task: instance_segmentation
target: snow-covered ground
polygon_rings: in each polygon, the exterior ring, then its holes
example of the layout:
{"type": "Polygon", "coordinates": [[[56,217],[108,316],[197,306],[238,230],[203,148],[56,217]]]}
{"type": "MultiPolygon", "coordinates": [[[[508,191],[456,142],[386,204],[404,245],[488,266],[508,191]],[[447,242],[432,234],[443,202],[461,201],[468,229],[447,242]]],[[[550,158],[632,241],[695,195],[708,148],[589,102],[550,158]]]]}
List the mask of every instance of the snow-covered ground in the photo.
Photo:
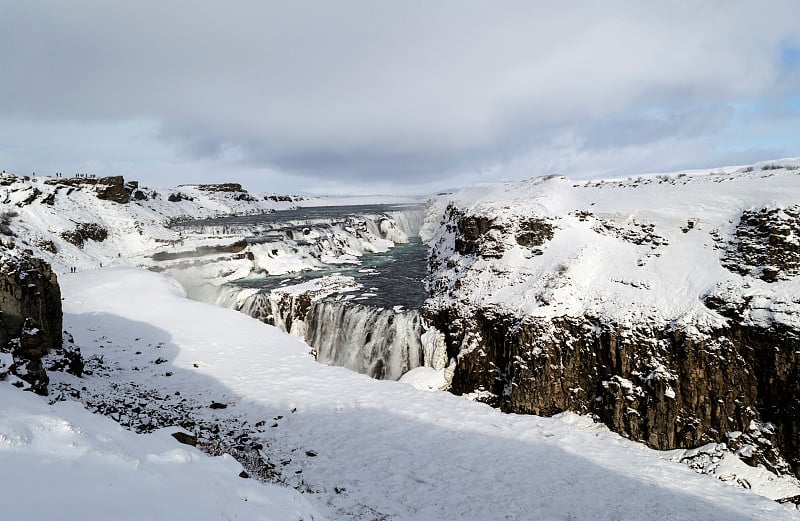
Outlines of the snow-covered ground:
{"type": "MultiPolygon", "coordinates": [[[[173,221],[183,219],[202,219],[234,215],[255,215],[302,206],[307,207],[341,205],[395,204],[400,206],[419,203],[425,200],[419,197],[320,197],[276,196],[272,194],[253,194],[228,188],[216,189],[212,186],[183,185],[172,189],[149,189],[142,186],[132,190],[130,202],[123,204],[99,198],[94,184],[82,184],[80,180],[46,177],[28,177],[2,174],[0,181],[0,226],[3,215],[9,214],[8,228],[16,235],[15,242],[51,263],[56,273],[69,273],[72,267],[82,271],[111,265],[123,266],[152,264],[150,256],[157,251],[189,252],[202,247],[223,247],[242,239],[242,234],[185,234],[169,226],[173,221]],[[101,229],[107,235],[100,240],[88,237],[79,245],[66,237],[87,225],[101,229]],[[138,192],[144,195],[142,200],[133,196],[138,192]]],[[[262,248],[252,247],[253,261],[228,262],[223,266],[216,266],[199,275],[205,280],[211,280],[221,271],[225,272],[218,282],[246,276],[250,269],[270,269],[283,273],[318,267],[318,260],[292,254],[291,246],[280,249],[280,259],[275,260],[262,248]]],[[[348,252],[351,260],[365,251],[380,251],[392,243],[378,233],[372,240],[350,241],[348,252]]],[[[334,247],[322,254],[341,255],[334,247]]],[[[322,260],[336,262],[336,257],[322,260]]],[[[390,236],[394,230],[385,230],[390,236]]]]}
{"type": "MultiPolygon", "coordinates": [[[[62,277],[66,327],[88,359],[101,360],[106,373],[77,378],[54,372],[54,389],[80,388],[83,399],[150,396],[139,417],[131,410],[121,411],[128,423],[148,422],[159,407],[170,408],[176,403],[197,422],[216,423],[223,429],[246,422],[285,483],[299,489],[308,503],[330,519],[439,520],[443,519],[694,520],[798,519],[797,512],[753,493],[729,487],[669,460],[671,453],[660,453],[615,435],[589,419],[571,414],[548,418],[504,414],[485,405],[440,392],[421,391],[403,383],[373,380],[346,370],[314,363],[303,342],[239,313],[186,299],[181,289],[164,276],[136,269],[108,269],[62,277]],[[212,401],[228,407],[210,409],[212,401]]],[[[136,437],[77,411],[76,405],[30,405],[41,423],[63,414],[78,429],[92,432],[97,421],[123,445],[136,437]]],[[[160,433],[129,450],[135,454],[170,453],[166,435],[160,433]]],[[[73,454],[78,468],[93,456],[90,451],[63,442],[63,453],[73,454]]],[[[257,496],[252,491],[231,496],[223,484],[201,499],[213,502],[214,493],[226,494],[230,503],[257,496]]],[[[187,467],[182,483],[207,480],[206,474],[187,467]]],[[[216,474],[236,475],[233,463],[222,461],[216,474]]],[[[280,508],[305,508],[287,493],[280,508]]],[[[195,462],[195,453],[175,446],[174,450],[195,462]]],[[[20,418],[0,421],[0,425],[30,423],[20,418]]],[[[165,495],[153,494],[148,501],[157,504],[165,495]]],[[[142,463],[141,478],[146,479],[149,463],[142,463]]],[[[154,506],[150,519],[159,519],[159,506],[154,506]]],[[[241,479],[241,487],[254,487],[254,483],[241,479]]],[[[142,498],[134,486],[130,498],[142,498]]],[[[264,495],[273,494],[274,487],[264,487],[264,495]]],[[[109,458],[123,449],[114,447],[109,458]]]]}
{"type": "MultiPolygon", "coordinates": [[[[767,499],[796,495],[800,489],[793,478],[778,478],[709,447],[693,451],[658,452],[624,439],[585,417],[566,413],[552,418],[512,415],[446,393],[423,391],[413,387],[441,388],[444,375],[421,368],[402,382],[376,381],[343,369],[316,364],[304,342],[241,314],[187,299],[182,288],[166,276],[127,266],[149,263],[152,253],[231,244],[237,237],[185,237],[165,226],[169,219],[261,212],[291,204],[268,199],[240,200],[193,187],[183,187],[125,205],[99,200],[88,190],[60,191],[52,204],[22,203],[40,189],[39,201],[55,190],[38,178],[0,186],[3,208],[17,211],[10,224],[17,241],[53,263],[62,283],[66,328],[95,373],[81,379],[53,371],[51,398],[79,399],[135,430],[160,429],[149,435],[134,435],[69,403],[51,405],[0,382],[0,503],[12,519],[293,519],[416,520],[437,519],[692,520],[799,519],[797,511],[767,499]],[[275,467],[273,477],[283,488],[237,477],[242,468],[229,458],[210,458],[175,441],[163,427],[174,424],[223,438],[228,428],[275,467]],[[109,238],[76,246],[61,237],[79,223],[98,223],[108,230],[109,238]],[[688,456],[719,476],[747,480],[750,491],[729,487],[676,462],[688,456]],[[173,191],[192,198],[168,202],[173,191]]],[[[563,178],[480,187],[440,199],[426,230],[430,241],[442,240],[450,232],[437,226],[449,200],[481,213],[512,221],[533,216],[556,219],[557,234],[542,255],[531,256],[512,243],[503,258],[471,264],[453,255],[472,304],[498,304],[522,313],[549,316],[588,309],[630,320],[628,302],[643,302],[643,310],[672,321],[681,317],[717,321],[696,299],[734,275],[691,256],[720,254],[704,237],[715,230],[727,237],[736,223],[734,208],[797,204],[799,171],[734,169],[636,180],[574,183],[563,178]],[[593,237],[590,247],[578,247],[574,237],[593,237]],[[555,282],[549,272],[559,272],[566,284],[555,282]],[[676,215],[693,215],[690,223],[676,215]]],[[[755,279],[748,292],[773,299],[766,302],[776,320],[797,321],[795,281],[768,283],[755,279]]],[[[199,273],[200,279],[237,277],[249,271],[228,262],[226,275],[199,273]]],[[[353,200],[321,199],[308,204],[357,204],[353,200]]]]}
{"type": "MultiPolygon", "coordinates": [[[[702,297],[720,291],[763,299],[766,318],[794,327],[800,326],[800,278],[791,275],[769,283],[755,276],[744,276],[725,268],[719,260],[731,246],[742,210],[792,206],[800,203],[800,158],[760,163],[750,167],[731,167],[628,178],[576,182],[561,176],[540,177],[523,182],[478,185],[437,200],[422,233],[425,240],[437,245],[441,268],[432,277],[438,306],[447,307],[455,301],[471,306],[494,306],[521,316],[550,317],[587,315],[610,318],[625,326],[644,322],[698,327],[722,325],[726,320],[703,304],[702,297]],[[481,238],[492,251],[490,255],[462,255],[455,250],[452,223],[441,218],[450,204],[466,215],[486,218],[496,230],[490,229],[481,238]],[[520,223],[542,228],[541,223],[552,226],[552,237],[535,249],[514,241],[528,232],[520,223]]],[[[786,241],[800,242],[796,231],[787,230],[786,241]]]]}
{"type": "Polygon", "coordinates": [[[126,521],[191,519],[196,520],[218,520],[237,519],[273,521],[323,519],[300,494],[291,489],[239,477],[243,467],[230,456],[211,457],[190,446],[180,444],[171,435],[177,428],[166,429],[146,435],[138,435],[124,429],[109,418],[91,414],[76,402],[62,402],[50,405],[40,397],[17,389],[6,382],[0,382],[0,499],[3,519],[34,521],[62,520],[67,521],[126,521]]]}

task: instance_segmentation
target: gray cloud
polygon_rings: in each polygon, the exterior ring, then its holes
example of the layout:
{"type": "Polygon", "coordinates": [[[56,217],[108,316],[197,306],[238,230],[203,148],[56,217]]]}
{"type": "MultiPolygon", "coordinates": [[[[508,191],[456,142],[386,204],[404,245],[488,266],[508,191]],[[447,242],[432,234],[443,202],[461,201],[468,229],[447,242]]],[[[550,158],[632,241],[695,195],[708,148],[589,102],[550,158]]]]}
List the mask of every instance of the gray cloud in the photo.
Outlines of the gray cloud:
{"type": "MultiPolygon", "coordinates": [[[[687,2],[677,6],[638,2],[374,2],[199,2],[146,0],[126,3],[83,0],[0,1],[1,125],[19,121],[37,125],[43,135],[67,123],[73,130],[62,147],[82,151],[100,167],[124,166],[144,174],[157,163],[164,183],[179,181],[190,164],[198,177],[223,168],[269,179],[276,171],[295,178],[298,189],[318,180],[361,186],[367,182],[426,185],[434,175],[447,184],[500,172],[534,153],[560,152],[563,164],[573,158],[625,158],[620,150],[650,150],[644,155],[658,167],[672,161],[657,155],[665,140],[711,140],[724,134],[733,118],[731,105],[766,98],[777,100],[798,91],[797,73],[782,68],[781,53],[787,42],[800,42],[793,1],[751,2],[687,2]],[[129,143],[126,130],[104,136],[81,132],[82,125],[137,126],[144,120],[153,129],[142,142],[129,143]],[[568,147],[551,145],[558,135],[575,135],[568,147]],[[126,146],[135,146],[143,158],[137,163],[126,146]]],[[[20,146],[0,150],[3,161],[34,162],[48,155],[56,165],[58,146],[43,154],[20,146]]]]}
{"type": "Polygon", "coordinates": [[[585,135],[585,144],[586,148],[603,149],[619,146],[636,146],[660,141],[666,139],[696,138],[711,135],[725,129],[732,119],[734,111],[729,105],[714,105],[670,110],[649,110],[615,115],[588,128],[585,135]]]}

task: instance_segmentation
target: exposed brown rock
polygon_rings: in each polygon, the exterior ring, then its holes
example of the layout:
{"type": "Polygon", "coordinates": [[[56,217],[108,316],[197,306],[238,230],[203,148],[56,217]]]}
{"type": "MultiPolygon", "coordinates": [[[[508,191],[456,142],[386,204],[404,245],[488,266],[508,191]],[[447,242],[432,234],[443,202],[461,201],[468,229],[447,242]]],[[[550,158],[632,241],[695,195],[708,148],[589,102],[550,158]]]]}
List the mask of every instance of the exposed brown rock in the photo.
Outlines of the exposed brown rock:
{"type": "Polygon", "coordinates": [[[0,351],[9,352],[13,355],[14,363],[11,371],[30,384],[32,389],[39,394],[46,394],[49,380],[40,360],[51,349],[60,348],[62,344],[61,330],[62,325],[61,295],[56,275],[45,261],[32,257],[32,252],[27,251],[11,254],[0,252],[0,315],[0,351]]]}
{"type": "Polygon", "coordinates": [[[101,178],[96,180],[96,194],[99,199],[112,201],[121,204],[128,204],[130,195],[130,189],[125,186],[125,182],[123,176],[111,176],[101,178]]]}
{"type": "Polygon", "coordinates": [[[242,185],[238,183],[221,183],[217,184],[203,184],[197,185],[197,188],[204,191],[229,192],[242,192],[243,190],[242,185]]]}
{"type": "MultiPolygon", "coordinates": [[[[691,448],[710,442],[726,443],[751,465],[762,464],[779,473],[800,472],[800,332],[778,322],[756,323],[748,320],[750,301],[722,288],[706,297],[705,304],[730,319],[727,325],[710,329],[682,327],[645,318],[623,326],[605,317],[586,315],[549,318],[521,316],[493,307],[477,308],[458,300],[459,280],[451,274],[429,283],[432,291],[451,297],[426,310],[426,317],[445,334],[449,357],[457,359],[451,389],[456,394],[478,393],[483,401],[509,412],[550,415],[569,410],[591,415],[620,434],[658,449],[691,448]]],[[[780,239],[796,234],[798,208],[745,211],[729,256],[743,263],[745,273],[767,279],[794,275],[799,258],[793,241],[780,239]],[[765,267],[776,266],[775,275],[765,267]]],[[[549,221],[499,225],[496,220],[467,215],[452,206],[447,212],[457,254],[494,257],[488,242],[503,244],[515,239],[518,244],[546,248],[554,229],[549,221]],[[499,238],[487,239],[492,230],[498,230],[499,238]]],[[[655,241],[652,225],[634,222],[630,229],[602,228],[611,233],[655,241]]],[[[435,251],[431,262],[447,267],[450,261],[438,258],[435,251]]]]}
{"type": "Polygon", "coordinates": [[[103,242],[108,236],[108,230],[96,223],[78,223],[74,230],[62,232],[61,237],[68,242],[82,248],[89,239],[97,242],[103,242]]]}
{"type": "Polygon", "coordinates": [[[726,254],[722,264],[730,270],[743,275],[750,275],[769,282],[788,279],[800,274],[800,205],[783,208],[772,207],[743,211],[735,233],[735,238],[726,245],[726,254]]]}

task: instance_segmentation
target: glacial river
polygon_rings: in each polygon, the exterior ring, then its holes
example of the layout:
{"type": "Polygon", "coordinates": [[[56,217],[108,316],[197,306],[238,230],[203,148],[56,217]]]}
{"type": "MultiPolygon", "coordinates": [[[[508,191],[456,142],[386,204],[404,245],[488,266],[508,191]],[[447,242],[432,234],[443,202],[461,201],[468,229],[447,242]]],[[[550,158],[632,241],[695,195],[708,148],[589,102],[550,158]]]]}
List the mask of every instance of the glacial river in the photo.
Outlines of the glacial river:
{"type": "MultiPolygon", "coordinates": [[[[384,253],[364,253],[359,264],[331,265],[327,268],[285,275],[265,276],[253,276],[233,282],[232,285],[244,288],[258,288],[268,291],[328,275],[338,274],[353,277],[363,286],[363,290],[353,294],[352,300],[367,305],[391,309],[398,305],[408,309],[420,309],[427,296],[422,280],[427,275],[427,248],[416,235],[410,235],[408,244],[398,244],[384,253]]],[[[236,232],[246,236],[249,242],[270,242],[288,231],[300,239],[304,228],[322,224],[329,225],[341,224],[359,216],[402,212],[406,210],[418,211],[424,206],[370,205],[306,207],[260,215],[227,217],[215,219],[179,222],[175,227],[190,228],[219,228],[228,233],[236,232]]]]}
{"type": "MultiPolygon", "coordinates": [[[[347,233],[351,239],[367,226],[373,233],[381,233],[383,216],[392,218],[397,226],[389,232],[396,234],[401,229],[409,238],[409,243],[400,243],[383,253],[362,253],[358,263],[340,264],[324,264],[318,269],[285,275],[262,275],[255,273],[246,278],[227,283],[216,299],[216,304],[235,309],[287,331],[302,336],[312,348],[317,360],[330,365],[342,366],[375,378],[398,379],[406,372],[422,365],[442,369],[446,361],[445,346],[438,333],[426,324],[421,314],[421,308],[427,296],[423,283],[427,270],[427,248],[417,236],[424,212],[422,206],[369,205],[309,208],[301,208],[269,214],[179,223],[178,227],[203,233],[233,234],[245,237],[253,245],[275,245],[274,256],[279,256],[279,249],[293,253],[318,251],[314,237],[336,242],[336,234],[347,233]],[[358,290],[331,295],[310,305],[299,305],[294,296],[286,303],[285,295],[273,290],[333,274],[351,276],[362,287],[358,290]],[[257,289],[256,294],[245,289],[257,289]]],[[[357,258],[347,254],[348,261],[357,258]]]]}

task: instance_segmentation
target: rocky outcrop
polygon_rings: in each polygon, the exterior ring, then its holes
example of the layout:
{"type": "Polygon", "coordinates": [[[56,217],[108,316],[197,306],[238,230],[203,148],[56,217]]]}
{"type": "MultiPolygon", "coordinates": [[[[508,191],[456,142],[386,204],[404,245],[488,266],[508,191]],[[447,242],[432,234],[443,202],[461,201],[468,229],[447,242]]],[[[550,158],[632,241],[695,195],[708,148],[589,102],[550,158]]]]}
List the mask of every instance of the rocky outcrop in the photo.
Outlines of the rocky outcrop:
{"type": "Polygon", "coordinates": [[[89,239],[96,242],[102,242],[108,238],[108,230],[95,223],[78,223],[74,230],[62,232],[61,237],[68,242],[82,249],[89,239]]]}
{"type": "Polygon", "coordinates": [[[521,246],[534,249],[536,254],[541,254],[542,250],[537,248],[553,238],[554,231],[554,227],[551,223],[544,219],[538,218],[529,218],[519,222],[519,230],[515,235],[516,242],[521,246]]]}
{"type": "MultiPolygon", "coordinates": [[[[634,309],[629,320],[621,321],[588,306],[580,313],[532,315],[514,310],[518,302],[480,304],[470,293],[472,283],[484,291],[513,286],[520,276],[508,276],[493,259],[516,243],[540,256],[558,231],[551,218],[532,218],[511,222],[494,212],[491,217],[473,214],[449,205],[430,259],[433,273],[428,282],[434,297],[428,304],[425,317],[445,335],[449,358],[456,360],[451,391],[460,395],[470,395],[508,412],[544,415],[573,411],[590,415],[616,432],[659,449],[692,448],[712,442],[723,443],[751,465],[761,464],[777,473],[800,473],[800,331],[791,317],[800,297],[776,296],[771,300],[737,280],[708,292],[703,301],[707,311],[725,318],[705,321],[667,320],[655,310],[634,309]]],[[[788,280],[798,274],[798,207],[745,210],[730,242],[709,240],[722,251],[720,262],[734,271],[769,282],[788,280]]],[[[623,225],[591,218],[587,211],[578,221],[592,223],[593,232],[661,253],[670,241],[655,234],[653,224],[630,219],[623,225]]],[[[550,260],[551,269],[538,277],[558,279],[565,265],[550,260]]],[[[690,226],[680,234],[694,230],[696,221],[689,219],[690,226]]],[[[537,298],[538,305],[551,305],[537,298]]],[[[646,284],[634,288],[645,291],[646,284]]]]}
{"type": "Polygon", "coordinates": [[[800,347],[796,332],[778,328],[770,330],[735,327],[699,335],[679,326],[655,327],[644,325],[631,329],[591,316],[523,319],[483,309],[467,317],[452,311],[428,316],[445,333],[450,356],[457,359],[451,390],[456,394],[475,394],[479,399],[509,412],[543,415],[572,411],[592,415],[614,431],[658,449],[691,448],[711,442],[729,442],[730,433],[754,431],[753,422],[763,431],[742,451],[755,462],[783,472],[800,467],[800,409],[796,352],[800,347]],[[775,344],[789,345],[787,349],[775,350],[775,344]]]}
{"type": "Polygon", "coordinates": [[[276,202],[297,202],[306,200],[306,198],[302,196],[292,195],[273,194],[263,195],[264,200],[268,200],[276,202]]]}
{"type": "Polygon", "coordinates": [[[779,207],[763,208],[744,211],[736,228],[735,237],[726,246],[726,254],[722,264],[727,268],[737,273],[758,277],[765,281],[787,280],[800,274],[800,205],[783,208],[779,207]]]}
{"type": "Polygon", "coordinates": [[[97,178],[91,177],[81,177],[67,178],[49,179],[44,183],[58,186],[60,185],[80,188],[85,186],[92,187],[97,198],[102,200],[106,200],[121,204],[129,204],[131,192],[138,187],[138,183],[134,182],[126,183],[122,175],[97,178]]]}
{"type": "Polygon", "coordinates": [[[176,193],[170,193],[168,197],[168,201],[171,202],[180,202],[185,200],[190,201],[194,200],[193,199],[193,198],[184,194],[179,192],[174,192],[176,193]]]}
{"type": "Polygon", "coordinates": [[[457,234],[455,241],[455,248],[457,252],[464,255],[475,254],[485,257],[500,257],[504,250],[499,234],[502,228],[494,223],[494,219],[484,216],[466,215],[451,205],[448,209],[448,219],[456,223],[457,234]]]}
{"type": "Polygon", "coordinates": [[[242,185],[238,183],[221,183],[217,184],[203,184],[197,185],[197,188],[204,191],[225,192],[242,192],[243,190],[242,185]]]}
{"type": "Polygon", "coordinates": [[[60,348],[62,344],[61,329],[62,325],[61,295],[56,275],[48,263],[33,257],[30,251],[21,252],[5,250],[0,252],[0,314],[0,352],[12,354],[13,360],[9,371],[29,384],[31,389],[40,394],[46,394],[49,380],[42,363],[42,358],[52,349],[60,348]]]}
{"type": "Polygon", "coordinates": [[[96,190],[97,197],[102,200],[106,200],[122,204],[128,204],[130,196],[130,189],[125,184],[123,176],[110,176],[97,179],[96,190]]]}
{"type": "Polygon", "coordinates": [[[196,185],[199,190],[211,192],[226,192],[232,194],[234,200],[241,201],[255,201],[256,199],[252,196],[238,183],[222,183],[220,184],[206,184],[196,185]]]}

